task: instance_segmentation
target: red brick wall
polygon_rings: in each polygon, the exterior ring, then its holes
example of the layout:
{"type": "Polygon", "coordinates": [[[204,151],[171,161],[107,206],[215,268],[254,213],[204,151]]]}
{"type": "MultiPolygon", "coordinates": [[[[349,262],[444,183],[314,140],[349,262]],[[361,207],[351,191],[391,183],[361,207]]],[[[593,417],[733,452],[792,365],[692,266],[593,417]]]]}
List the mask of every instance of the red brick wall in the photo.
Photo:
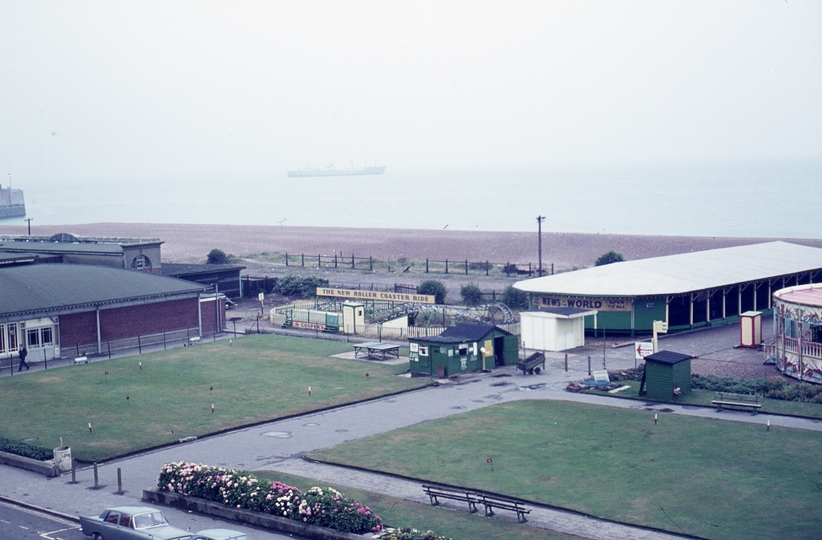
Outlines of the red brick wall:
{"type": "Polygon", "coordinates": [[[94,311],[81,313],[61,316],[59,320],[60,346],[64,349],[79,344],[97,343],[97,334],[96,315],[94,311]]]}
{"type": "MultiPolygon", "coordinates": [[[[202,317],[202,331],[204,336],[214,335],[217,324],[217,317],[215,313],[214,303],[214,299],[212,298],[201,303],[202,317]]],[[[223,298],[220,299],[219,314],[219,320],[221,329],[226,328],[226,316],[225,303],[223,298]]]]}
{"type": "MultiPolygon", "coordinates": [[[[103,341],[135,337],[139,335],[159,334],[165,331],[183,330],[187,328],[197,328],[199,324],[198,309],[198,298],[191,298],[109,309],[100,310],[100,319],[101,337],[103,341]]],[[[78,344],[97,343],[96,311],[60,316],[60,329],[61,347],[68,348],[78,344]]],[[[204,324],[210,320],[210,333],[214,334],[214,323],[213,310],[210,317],[204,316],[204,324]]],[[[224,320],[224,308],[221,321],[224,320]]]]}
{"type": "Polygon", "coordinates": [[[197,298],[184,299],[119,308],[101,310],[100,314],[101,324],[101,336],[103,341],[134,337],[140,335],[158,334],[165,331],[182,330],[188,328],[195,328],[199,325],[197,310],[197,298]]]}

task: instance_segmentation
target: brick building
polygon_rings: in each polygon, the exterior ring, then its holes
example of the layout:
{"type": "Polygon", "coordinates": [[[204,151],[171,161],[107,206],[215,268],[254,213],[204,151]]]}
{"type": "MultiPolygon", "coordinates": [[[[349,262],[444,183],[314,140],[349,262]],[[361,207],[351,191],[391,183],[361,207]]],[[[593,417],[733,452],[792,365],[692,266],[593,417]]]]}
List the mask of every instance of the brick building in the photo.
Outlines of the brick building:
{"type": "Polygon", "coordinates": [[[27,264],[0,268],[0,359],[15,356],[24,343],[27,347],[32,361],[64,356],[103,353],[114,343],[130,340],[164,339],[168,336],[199,337],[212,335],[225,328],[225,295],[206,292],[207,286],[183,280],[104,266],[73,264],[27,264]]]}

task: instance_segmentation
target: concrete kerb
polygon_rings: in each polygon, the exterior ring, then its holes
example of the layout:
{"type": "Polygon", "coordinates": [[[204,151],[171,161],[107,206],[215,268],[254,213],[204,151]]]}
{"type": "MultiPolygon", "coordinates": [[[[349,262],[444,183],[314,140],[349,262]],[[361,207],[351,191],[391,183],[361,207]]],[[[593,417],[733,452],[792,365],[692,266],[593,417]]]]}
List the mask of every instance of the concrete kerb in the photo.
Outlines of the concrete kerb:
{"type": "Polygon", "coordinates": [[[48,508],[13,499],[0,495],[0,501],[13,505],[25,508],[53,516],[62,519],[76,523],[79,523],[79,517],[48,508]]]}

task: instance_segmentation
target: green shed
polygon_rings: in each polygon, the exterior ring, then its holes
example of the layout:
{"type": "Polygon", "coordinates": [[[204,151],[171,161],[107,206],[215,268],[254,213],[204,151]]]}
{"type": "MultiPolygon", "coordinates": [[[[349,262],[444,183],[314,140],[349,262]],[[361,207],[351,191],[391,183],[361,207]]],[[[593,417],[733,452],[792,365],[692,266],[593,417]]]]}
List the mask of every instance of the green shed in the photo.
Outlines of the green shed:
{"type": "Polygon", "coordinates": [[[461,323],[447,329],[438,336],[409,339],[409,368],[411,372],[437,376],[443,378],[463,372],[485,370],[490,370],[497,366],[517,364],[518,358],[518,337],[492,324],[472,323],[461,323]]]}
{"type": "Polygon", "coordinates": [[[692,356],[670,351],[661,351],[645,357],[645,367],[641,381],[639,395],[646,395],[650,399],[662,401],[671,401],[680,395],[691,393],[691,361],[692,356]]]}

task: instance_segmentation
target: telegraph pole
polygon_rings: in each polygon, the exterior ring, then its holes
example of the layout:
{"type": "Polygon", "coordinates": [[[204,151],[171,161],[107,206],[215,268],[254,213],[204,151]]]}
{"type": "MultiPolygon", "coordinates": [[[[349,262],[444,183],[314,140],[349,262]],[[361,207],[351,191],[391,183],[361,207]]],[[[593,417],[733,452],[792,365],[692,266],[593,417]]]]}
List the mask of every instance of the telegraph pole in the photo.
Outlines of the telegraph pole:
{"type": "Polygon", "coordinates": [[[23,220],[26,221],[28,226],[28,236],[32,235],[31,234],[31,226],[30,222],[31,222],[33,218],[27,218],[23,220]]]}
{"type": "Polygon", "coordinates": [[[545,218],[544,216],[537,216],[538,228],[538,274],[541,278],[543,274],[542,265],[542,247],[541,224],[545,218]]]}

